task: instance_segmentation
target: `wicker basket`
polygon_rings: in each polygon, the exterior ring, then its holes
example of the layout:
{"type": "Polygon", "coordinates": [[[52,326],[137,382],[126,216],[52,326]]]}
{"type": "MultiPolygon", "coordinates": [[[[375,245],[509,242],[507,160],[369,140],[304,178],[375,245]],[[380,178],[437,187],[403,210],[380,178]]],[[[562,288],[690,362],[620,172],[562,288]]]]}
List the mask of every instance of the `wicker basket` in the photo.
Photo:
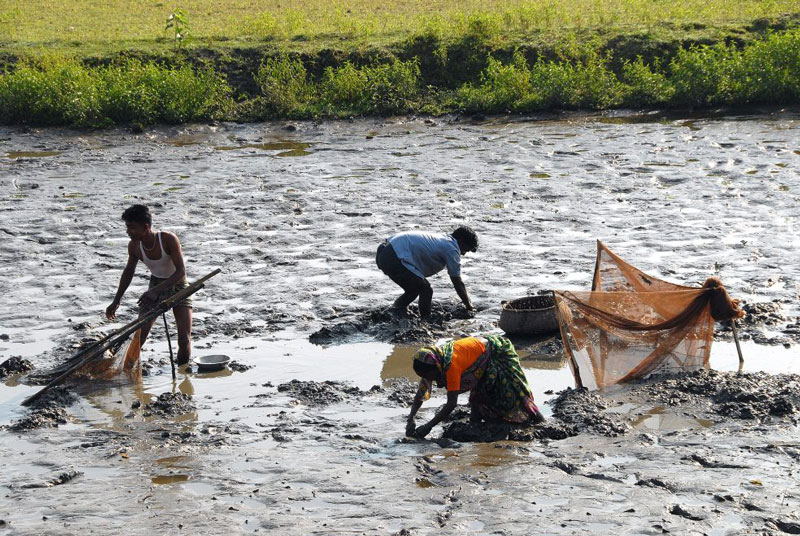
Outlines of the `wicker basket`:
{"type": "Polygon", "coordinates": [[[510,335],[539,335],[551,333],[559,329],[555,308],[555,302],[552,294],[546,294],[521,298],[503,303],[499,324],[500,328],[510,335]]]}

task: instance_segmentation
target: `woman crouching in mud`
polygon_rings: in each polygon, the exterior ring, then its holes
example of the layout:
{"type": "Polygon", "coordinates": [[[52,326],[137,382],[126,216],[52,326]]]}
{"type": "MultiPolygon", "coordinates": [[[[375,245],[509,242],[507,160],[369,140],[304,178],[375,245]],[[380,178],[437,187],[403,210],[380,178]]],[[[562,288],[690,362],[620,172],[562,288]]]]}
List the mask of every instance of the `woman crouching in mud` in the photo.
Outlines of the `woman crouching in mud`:
{"type": "Polygon", "coordinates": [[[449,342],[439,346],[421,348],[414,356],[413,369],[422,378],[407,421],[406,434],[410,436],[425,437],[439,423],[449,415],[456,406],[459,393],[470,391],[471,420],[474,424],[482,419],[499,420],[517,424],[543,422],[544,418],[534,402],[533,394],[522,369],[518,355],[510,341],[502,337],[488,335],[481,337],[471,337],[449,342]],[[429,397],[434,381],[440,387],[447,387],[447,404],[427,423],[415,428],[415,416],[425,399],[429,397]]]}

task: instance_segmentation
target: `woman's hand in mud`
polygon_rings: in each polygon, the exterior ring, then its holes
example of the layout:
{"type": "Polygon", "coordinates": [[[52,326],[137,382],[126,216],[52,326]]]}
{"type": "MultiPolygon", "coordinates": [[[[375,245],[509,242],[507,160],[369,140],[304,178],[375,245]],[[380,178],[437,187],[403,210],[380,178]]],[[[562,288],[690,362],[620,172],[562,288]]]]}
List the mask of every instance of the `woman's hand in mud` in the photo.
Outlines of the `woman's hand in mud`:
{"type": "Polygon", "coordinates": [[[414,436],[418,438],[423,438],[428,435],[431,431],[432,430],[432,426],[428,423],[429,424],[422,425],[416,428],[415,433],[414,431],[414,436]]]}
{"type": "Polygon", "coordinates": [[[110,320],[115,320],[116,316],[116,311],[119,307],[119,303],[115,301],[116,302],[113,302],[106,308],[105,313],[106,317],[110,320]]]}
{"type": "Polygon", "coordinates": [[[406,436],[410,437],[414,436],[416,429],[415,421],[413,417],[409,417],[407,421],[406,430],[405,429],[406,436]]]}

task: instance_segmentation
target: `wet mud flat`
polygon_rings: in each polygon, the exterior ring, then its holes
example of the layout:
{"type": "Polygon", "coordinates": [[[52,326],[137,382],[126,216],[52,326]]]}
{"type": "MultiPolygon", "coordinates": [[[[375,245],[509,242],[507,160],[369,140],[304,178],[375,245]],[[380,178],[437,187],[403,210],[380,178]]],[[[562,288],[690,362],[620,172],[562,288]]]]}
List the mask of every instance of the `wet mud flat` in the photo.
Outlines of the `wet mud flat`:
{"type": "MultiPolygon", "coordinates": [[[[278,532],[291,534],[359,532],[374,534],[494,533],[527,534],[532,528],[541,533],[570,534],[587,530],[643,534],[794,533],[798,525],[797,421],[800,404],[800,376],[772,376],[701,371],[682,377],[663,377],[603,395],[568,389],[549,401],[553,416],[542,426],[506,429],[506,436],[487,436],[505,425],[485,424],[466,437],[468,408],[459,406],[452,421],[434,430],[428,440],[403,438],[404,415],[415,384],[401,379],[362,390],[346,382],[292,381],[253,387],[244,405],[229,406],[214,397],[163,393],[142,406],[135,399],[117,425],[4,430],[4,449],[21,449],[1,488],[6,504],[3,520],[12,531],[48,530],[59,534],[79,530],[110,531],[126,527],[136,535],[152,531],[214,533],[222,526],[233,533],[278,532]],[[733,415],[724,408],[731,400],[754,410],[733,415]],[[100,515],[99,497],[113,515],[100,515]],[[766,397],[765,401],[753,401],[753,392],[766,397]],[[214,417],[200,416],[204,405],[214,417]]],[[[438,404],[434,399],[423,408],[423,419],[431,417],[438,404]]],[[[77,404],[67,407],[73,419],[82,412],[77,404]]],[[[125,394],[116,392],[102,406],[125,394]]]]}
{"type": "MultiPolygon", "coordinates": [[[[468,427],[465,408],[423,442],[402,437],[413,385],[408,358],[415,345],[449,337],[496,331],[501,301],[556,288],[589,288],[597,238],[646,271],[677,282],[696,285],[717,274],[750,314],[740,326],[749,372],[777,361],[790,370],[798,359],[798,254],[796,227],[799,114],[794,110],[767,110],[759,114],[720,118],[606,115],[526,120],[403,119],[321,123],[164,127],[143,132],[0,129],[0,293],[11,306],[0,309],[0,363],[10,357],[0,389],[1,518],[10,533],[220,533],[359,533],[382,534],[487,533],[792,533],[797,525],[797,377],[705,373],[640,385],[602,394],[563,390],[569,383],[557,343],[544,341],[517,344],[535,393],[550,420],[539,428],[468,427]],[[192,280],[221,265],[223,272],[195,297],[195,354],[229,353],[242,368],[209,375],[183,369],[173,385],[160,322],[146,347],[144,384],[75,389],[39,408],[22,411],[17,403],[35,390],[24,377],[60,362],[81,346],[114,328],[101,319],[125,262],[121,210],[134,201],[152,205],[158,227],[180,235],[192,280]],[[467,286],[478,311],[473,317],[461,309],[445,275],[433,277],[435,314],[431,323],[385,311],[399,291],[373,264],[380,240],[400,229],[450,230],[462,222],[476,228],[482,245],[462,263],[467,286]]],[[[141,268],[119,312],[122,323],[131,319],[147,278],[141,268]]],[[[443,397],[427,402],[419,418],[430,418],[443,397]]],[[[730,329],[718,325],[717,345],[730,339],[730,329]]]]}
{"type": "MultiPolygon", "coordinates": [[[[376,245],[393,232],[415,228],[447,232],[463,222],[477,230],[481,248],[463,259],[463,273],[478,313],[430,334],[493,330],[502,301],[553,289],[586,289],[590,283],[597,237],[642,269],[680,283],[700,285],[710,275],[719,275],[733,296],[748,302],[761,322],[742,337],[775,344],[794,344],[798,339],[798,252],[796,236],[798,110],[767,110],[740,116],[709,118],[625,114],[479,121],[456,117],[428,120],[406,118],[344,122],[239,125],[227,124],[156,128],[137,135],[124,130],[94,131],[0,129],[0,230],[5,246],[0,253],[0,291],[12,307],[1,316],[0,356],[30,355],[32,344],[64,335],[66,318],[75,326],[97,326],[100,312],[113,295],[124,261],[126,239],[118,214],[136,200],[153,206],[156,228],[174,231],[181,237],[192,280],[220,266],[224,271],[202,290],[194,328],[198,336],[245,337],[293,328],[322,335],[320,341],[407,340],[429,336],[423,329],[369,329],[400,290],[375,268],[376,245]],[[49,307],[36,307],[45,298],[49,307]]],[[[435,302],[445,311],[455,312],[459,303],[445,274],[432,278],[435,302]]],[[[133,317],[133,295],[118,312],[122,321],[133,317]]],[[[141,269],[130,292],[147,285],[141,269]]]]}

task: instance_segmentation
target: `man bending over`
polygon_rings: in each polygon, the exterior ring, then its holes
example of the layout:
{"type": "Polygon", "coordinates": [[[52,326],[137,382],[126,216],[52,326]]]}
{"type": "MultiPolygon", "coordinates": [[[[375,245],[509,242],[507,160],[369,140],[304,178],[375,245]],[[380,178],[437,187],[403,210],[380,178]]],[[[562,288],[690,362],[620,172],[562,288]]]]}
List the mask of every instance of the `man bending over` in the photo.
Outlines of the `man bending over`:
{"type": "Polygon", "coordinates": [[[474,310],[461,276],[461,256],[467,253],[476,251],[478,246],[478,237],[470,227],[460,226],[450,235],[415,231],[399,233],[389,237],[377,248],[376,261],[379,268],[405,291],[395,302],[393,306],[403,311],[418,297],[420,314],[423,318],[431,314],[432,289],[426,278],[437,273],[446,267],[456,292],[468,311],[474,310]]]}

